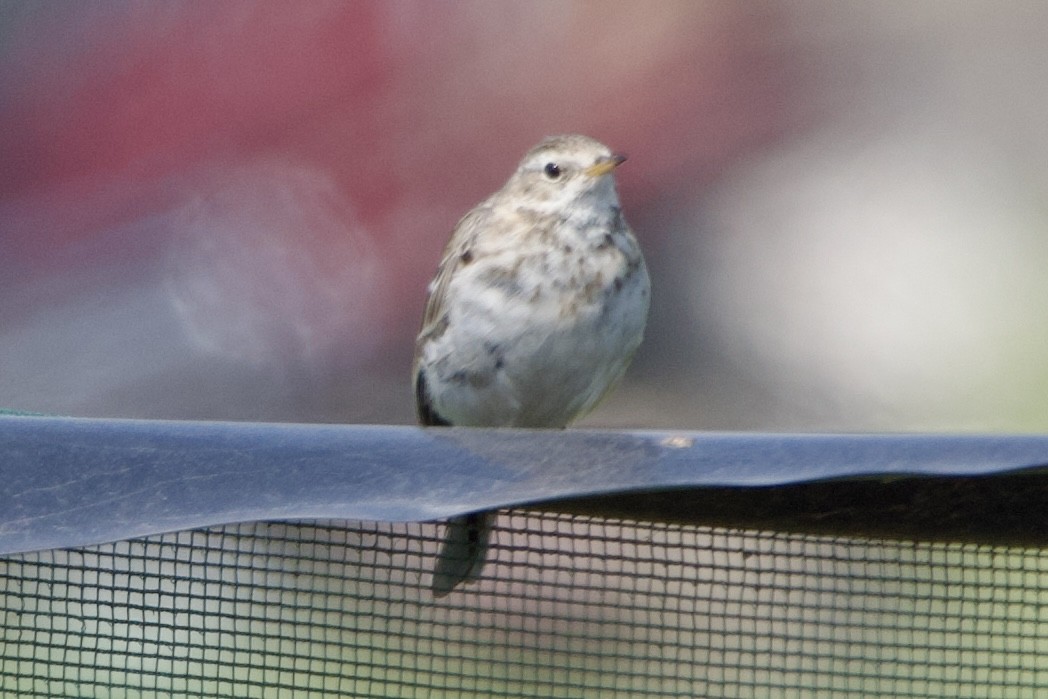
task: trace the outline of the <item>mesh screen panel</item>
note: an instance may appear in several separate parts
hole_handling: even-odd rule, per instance
[[[1048,554],[1032,547],[876,540],[727,529],[508,510],[499,514],[482,578],[435,600],[428,588],[443,525],[344,522],[252,523],[170,534],[98,546],[14,555],[0,559],[0,691],[7,697],[131,697],[180,695],[209,697],[348,696],[445,697],[1035,697],[1048,693]]]

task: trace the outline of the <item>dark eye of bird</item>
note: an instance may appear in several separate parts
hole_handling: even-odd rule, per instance
[[[552,180],[558,179],[561,175],[561,168],[556,164],[551,162],[546,164],[544,168],[544,172],[547,177]]]

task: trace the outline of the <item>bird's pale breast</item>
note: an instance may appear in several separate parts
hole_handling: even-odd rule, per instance
[[[479,241],[467,265],[460,265],[446,290],[447,328],[423,348],[421,362],[436,411],[453,424],[544,427],[561,427],[592,408],[621,376],[642,338],[648,307],[649,281],[638,247],[616,209],[608,219],[594,219],[588,227],[569,226],[567,230],[547,230],[506,244],[503,238],[486,245]]]

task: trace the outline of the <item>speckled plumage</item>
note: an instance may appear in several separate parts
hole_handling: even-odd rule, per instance
[[[418,412],[423,423],[482,426],[561,427],[589,411],[622,375],[642,338],[649,302],[649,280],[640,249],[622,215],[611,172],[622,160],[596,141],[581,135],[548,138],[529,152],[504,187],[468,213],[455,228],[430,289],[416,350],[414,371]],[[544,171],[553,162],[562,174],[553,180]]]
[[[413,373],[418,417],[423,425],[492,426],[559,428],[590,411],[622,376],[641,341],[649,308],[650,284],[641,251],[621,211],[611,172],[625,159],[591,138],[569,135],[548,138],[527,153],[504,187],[465,215],[456,225],[429,290],[421,331],[416,342]],[[434,593],[441,596],[480,571],[490,530],[490,518],[483,513],[451,520],[432,583]]]

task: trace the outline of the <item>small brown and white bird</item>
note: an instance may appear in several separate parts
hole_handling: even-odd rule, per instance
[[[550,137],[530,149],[504,187],[469,212],[456,225],[429,290],[421,330],[416,341],[413,375],[418,418],[423,425],[561,428],[591,410],[624,373],[643,336],[650,300],[650,281],[639,246],[621,212],[612,172],[626,159],[595,140],[578,134]],[[435,594],[444,595],[460,582],[478,575],[482,565],[490,528],[490,517],[484,513],[451,520],[431,584]]]

